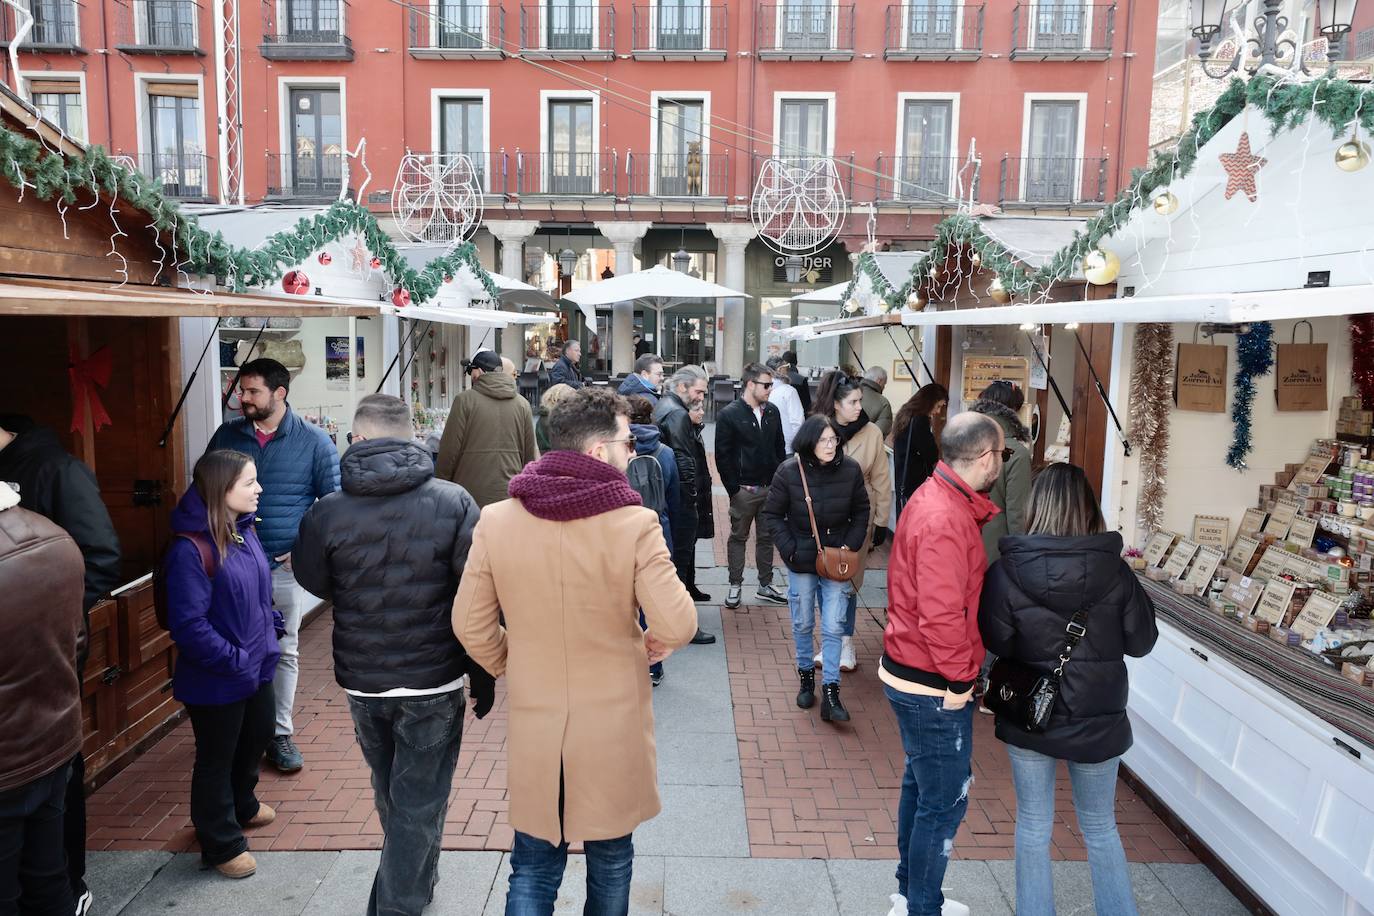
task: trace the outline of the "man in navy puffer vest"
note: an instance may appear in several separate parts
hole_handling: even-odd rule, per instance
[[[206,449],[226,448],[249,455],[256,464],[259,484],[263,487],[259,505],[258,536],[272,564],[273,603],[285,621],[286,634],[280,641],[281,656],[274,679],[276,710],[275,737],[267,753],[268,762],[284,773],[300,771],[304,761],[293,741],[293,709],[299,670],[298,646],[300,625],[308,598],[296,585],[289,558],[303,516],[315,501],[339,489],[339,460],[337,448],[323,429],[303,420],[291,410],[286,400],[290,382],[289,371],[275,359],[255,359],[240,367],[239,386],[243,416],[221,424]]]

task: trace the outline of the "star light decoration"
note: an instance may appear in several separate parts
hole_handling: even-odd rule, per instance
[[[358,237],[349,252],[350,260],[350,270],[356,274],[362,275],[369,271],[369,252],[361,237]]]
[[[1223,198],[1228,200],[1239,191],[1244,193],[1250,202],[1255,202],[1258,196],[1257,183],[1257,171],[1267,164],[1267,159],[1252,154],[1248,132],[1241,132],[1236,152],[1220,154],[1219,159],[1228,177]]]

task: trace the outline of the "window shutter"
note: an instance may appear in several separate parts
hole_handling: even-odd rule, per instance
[[[30,80],[30,94],[81,94],[80,82],[72,80]]]
[[[153,82],[147,84],[147,91],[149,95],[162,96],[168,96],[181,98],[198,99],[198,87],[195,83],[177,82]]]

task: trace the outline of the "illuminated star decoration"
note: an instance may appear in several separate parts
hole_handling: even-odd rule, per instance
[[[368,270],[368,261],[369,253],[361,238],[357,238],[354,245],[349,251],[350,257],[350,269],[356,273],[361,274]]]
[[[1257,201],[1257,171],[1267,164],[1267,158],[1252,155],[1248,133],[1243,132],[1240,136],[1236,152],[1222,154],[1218,157],[1227,175],[1227,182],[1223,198],[1228,200],[1238,191],[1244,192],[1250,202]]]

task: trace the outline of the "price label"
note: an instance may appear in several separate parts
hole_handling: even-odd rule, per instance
[[[1160,532],[1154,533],[1147,543],[1144,554],[1148,567],[1158,567],[1162,564],[1177,536],[1169,532]]]
[[[1205,594],[1217,569],[1223,560],[1224,556],[1223,551],[1210,545],[1199,545],[1196,555],[1185,577],[1185,581],[1197,586],[1201,593]]]
[[[1276,504],[1263,529],[1264,534],[1269,534],[1281,539],[1287,536],[1298,509],[1294,504],[1280,502]]]
[[[1291,603],[1297,583],[1282,579],[1272,579],[1266,585],[1261,595],[1255,612],[1256,616],[1275,625],[1281,622]]]
[[[1209,515],[1195,515],[1193,522],[1192,540],[1200,545],[1209,545],[1224,549],[1229,542],[1229,528],[1230,522],[1228,517]]]
[[[1177,579],[1182,577],[1198,550],[1198,545],[1186,540],[1181,540],[1170,555],[1163,568],[1170,578]]]
[[[1260,542],[1256,537],[1242,533],[1237,538],[1225,560],[1227,566],[1243,575],[1247,574],[1251,563],[1260,546]]]
[[[1265,551],[1252,574],[1254,578],[1266,581],[1274,579],[1284,571],[1287,560],[1290,555],[1280,547],[1271,545]]]
[[[1328,592],[1314,591],[1293,623],[1292,629],[1301,633],[1305,638],[1310,639],[1320,630],[1326,628],[1334,617],[1341,604],[1341,598]]]
[[[1256,508],[1246,509],[1238,530],[1239,534],[1243,535],[1258,536],[1266,522],[1267,516],[1263,510]]]
[[[1299,515],[1293,519],[1287,538],[1288,542],[1295,544],[1303,548],[1310,547],[1316,534],[1318,523],[1316,519],[1305,515]]]

